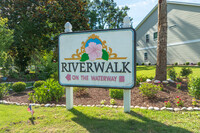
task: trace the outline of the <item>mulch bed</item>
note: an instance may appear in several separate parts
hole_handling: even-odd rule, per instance
[[[184,106],[187,107],[193,107],[192,102],[192,98],[188,93],[187,84],[186,82],[182,82],[182,84],[181,89],[177,89],[175,83],[170,83],[167,87],[167,85],[164,86],[164,90],[157,93],[156,97],[149,99],[146,97],[142,96],[142,95],[139,91],[138,86],[134,87],[131,91],[131,105],[134,106],[138,105],[136,106],[151,107],[149,106],[158,107],[163,107],[164,105],[164,101],[170,101],[172,106],[173,107],[177,107],[175,99],[178,95],[183,101],[184,99]],[[85,105],[100,105],[101,100],[106,100],[105,105],[110,104],[110,100],[109,91],[108,89],[98,88],[88,88],[88,90],[84,93],[80,94],[78,93],[74,93],[74,105],[80,105],[78,104]],[[24,103],[30,103],[28,99],[28,93],[33,92],[33,90],[27,90],[22,93],[18,94],[11,92],[10,91],[10,95],[4,98],[4,100],[13,102]],[[123,106],[123,100],[119,100],[115,99],[117,105],[119,106]],[[65,97],[61,97],[63,98],[58,102],[60,103],[52,102],[51,103],[61,104],[65,104]]]

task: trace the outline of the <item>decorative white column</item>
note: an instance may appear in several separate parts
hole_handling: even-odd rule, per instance
[[[69,110],[73,108],[73,87],[66,87],[66,106],[67,110]],[[72,32],[72,24],[71,26],[70,22],[67,22],[65,25],[65,32]]]
[[[124,89],[123,92],[124,106],[124,112],[130,112],[131,100],[131,89]],[[125,18],[124,16],[123,23],[123,28],[127,28],[131,27],[131,22],[129,17],[127,15]]]

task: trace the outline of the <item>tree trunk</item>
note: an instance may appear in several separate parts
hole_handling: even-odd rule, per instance
[[[156,79],[161,81],[166,80],[167,74],[166,70],[167,68],[167,5],[166,0],[158,0],[158,36],[157,53],[157,57],[156,74]]]

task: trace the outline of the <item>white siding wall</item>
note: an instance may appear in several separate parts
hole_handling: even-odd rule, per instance
[[[178,61],[181,65],[182,64],[188,61],[188,62],[195,63],[200,62],[200,40],[199,42],[197,41],[194,43],[181,44],[183,42],[187,41],[200,39],[200,6],[188,6],[184,5],[168,4],[168,40],[168,45],[170,45],[176,43],[177,45],[169,46],[168,49],[168,64],[172,64]],[[148,54],[148,61],[152,63],[152,64],[156,63],[156,51],[157,41],[153,39],[153,33],[158,31],[157,30],[157,8],[153,13],[141,26],[136,32],[137,32],[137,62],[139,63],[143,63],[144,61],[144,53],[147,52]],[[150,40],[149,43],[146,43],[146,34],[150,34],[149,35]],[[148,48],[150,47],[152,49],[141,50],[144,48]]]

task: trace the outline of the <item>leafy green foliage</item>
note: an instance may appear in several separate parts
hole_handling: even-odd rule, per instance
[[[200,62],[198,62],[197,65],[200,66]]]
[[[166,101],[165,100],[164,105],[166,108],[170,108],[171,106],[171,105],[170,101]]]
[[[181,73],[180,71],[181,75],[181,76],[186,77],[187,77],[192,73],[192,69],[188,68],[182,68]]]
[[[13,42],[13,30],[10,30],[8,27],[7,22],[8,24],[8,20],[9,19],[5,18],[0,17],[0,53],[3,51],[8,51],[8,50],[10,46]]]
[[[102,49],[102,59],[106,60],[107,62],[109,58],[109,56],[106,50]]]
[[[169,68],[171,69],[168,69],[167,73],[169,77],[173,80],[177,79],[176,78],[176,73],[174,68]]]
[[[79,60],[83,62],[89,60],[89,57],[87,53],[85,53],[81,56],[81,60]]]
[[[2,68],[1,72],[5,78],[6,77],[10,75],[8,74],[13,70],[14,60],[10,54],[6,52],[2,51],[1,53],[0,51],[0,66],[2,66]]]
[[[155,96],[157,93],[159,89],[159,87],[155,85],[147,83],[143,83],[139,88],[140,92],[141,93],[145,96],[149,98],[151,98],[155,97]]]
[[[34,102],[35,104],[34,93],[28,93],[29,98],[27,99],[31,102]]]
[[[197,101],[194,97],[192,100],[192,104],[193,106],[197,106],[198,104],[198,99]]]
[[[184,102],[180,97],[179,99],[179,95],[178,97],[177,95],[176,102],[177,107],[181,107],[179,106],[183,107],[184,106]]]
[[[197,78],[191,78],[189,82],[189,86],[188,84],[189,88],[188,86],[189,94],[197,99],[200,99],[200,77],[195,77]]]
[[[51,77],[49,78],[55,79],[53,80],[58,81],[58,72],[59,71],[55,72],[49,76]]]
[[[116,103],[117,102],[113,99],[110,99],[110,103],[111,105],[115,105]]]
[[[187,62],[186,61],[185,65],[189,65],[191,63]]]
[[[9,85],[4,84],[6,83],[1,83],[0,86],[0,98],[1,100],[4,96],[8,95],[8,91]]]
[[[174,65],[177,66],[178,64],[178,62],[175,62]]]
[[[35,98],[30,98],[31,100],[35,99],[33,100],[40,103],[46,103],[51,101],[55,101],[58,102],[64,94],[64,87],[63,87],[60,85],[59,85],[58,81],[54,81],[53,79],[49,79],[45,82],[39,87],[32,89],[36,92],[34,92],[34,96],[33,97]],[[28,95],[30,96],[33,94]]]
[[[108,28],[110,29],[115,28],[119,28],[122,26],[123,22],[123,19],[126,15],[127,17],[127,11],[129,10],[128,6],[125,6],[121,8],[118,7],[116,3],[112,0],[88,0],[87,13],[88,18],[89,16],[89,25],[91,29],[103,29]]]
[[[16,92],[21,92],[25,90],[26,88],[26,83],[22,82],[17,82],[12,85],[12,89]]]
[[[51,77],[51,75],[55,73],[56,72],[58,72],[58,62],[54,61],[53,58],[53,53],[51,50],[49,53],[45,51],[42,51],[44,52],[40,54],[40,56],[37,60],[36,65],[35,63],[37,70],[36,68],[36,72],[37,74],[39,79],[41,80],[45,80]],[[54,76],[56,76],[55,74]]]
[[[151,79],[152,81],[153,77],[141,76],[137,76],[136,79],[136,85],[139,85],[140,82],[144,82],[148,79]]]
[[[49,0],[45,1],[41,0],[36,1],[30,0],[18,0],[12,1],[2,0],[0,1],[1,11],[2,17],[9,19],[8,24],[9,28],[14,29],[14,41],[12,45],[12,49],[11,49],[13,53],[16,57],[15,62],[16,60],[16,64],[20,69],[20,71],[24,71],[28,65],[28,62],[32,59],[30,58],[37,50],[40,51],[45,49],[48,51],[53,49],[56,45],[58,40],[58,36],[64,29],[64,25],[68,20],[73,26],[73,31],[89,30],[87,15],[86,17],[86,12],[85,8],[87,7],[87,2],[80,0],[71,1],[65,0],[53,0],[55,1]],[[55,56],[57,56],[57,50],[55,50]]]
[[[39,87],[45,83],[45,81],[44,81],[38,80],[40,81],[36,81],[33,86],[36,88]]]
[[[103,105],[105,105],[106,100],[101,100],[100,104]]]
[[[119,99],[123,99],[123,89],[109,89],[109,94],[111,98]]]

